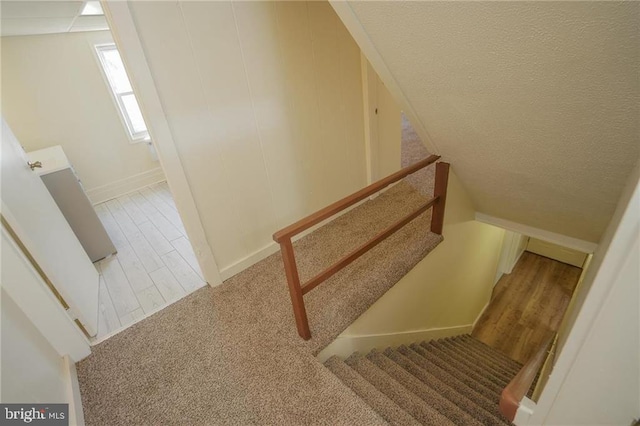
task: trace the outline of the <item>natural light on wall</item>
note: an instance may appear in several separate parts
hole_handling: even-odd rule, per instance
[[[88,1],[84,4],[83,8],[81,12],[81,16],[93,16],[102,15],[104,14],[101,6],[99,1]]]
[[[104,73],[106,77],[126,128],[132,142],[137,142],[149,140],[149,134],[136,98],[120,56],[115,44],[95,45],[95,47]]]

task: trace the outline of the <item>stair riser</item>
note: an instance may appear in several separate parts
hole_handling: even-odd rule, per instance
[[[462,340],[469,343],[469,345],[474,347],[490,356],[507,365],[513,370],[517,371],[522,368],[523,365],[497,350],[490,347],[484,343],[468,335],[458,337]]]
[[[471,369],[486,377],[490,377],[495,378],[494,382],[504,387],[509,383],[513,376],[509,376],[504,372],[496,369],[483,358],[479,357],[471,351],[465,351],[445,342],[438,342],[439,348],[447,353],[457,361],[465,365]]]
[[[359,356],[357,357],[351,357],[345,361],[349,365],[368,381],[417,420],[423,424],[444,425],[454,426],[452,422],[432,408],[425,405],[421,399],[409,392],[376,366],[364,357]]]
[[[419,366],[404,355],[396,351],[389,351],[384,354],[419,380],[435,389],[446,398],[465,410],[486,425],[502,425],[509,424],[502,420],[498,409],[495,404],[451,376],[443,378],[447,383]]]
[[[448,342],[461,348],[462,347],[487,361],[489,363],[495,368],[505,372],[509,375],[515,375],[523,367],[520,365],[515,363],[515,361],[510,360],[511,362],[507,363],[500,357],[493,356],[475,345],[466,342],[460,339],[453,339]]]
[[[465,365],[450,358],[446,362],[449,366],[462,371],[474,380],[479,382],[489,388],[494,392],[498,394],[505,388],[499,381],[497,382],[490,376],[485,377],[483,373],[479,373],[469,368]],[[446,352],[444,352],[438,347],[431,344],[420,345],[425,351],[431,353],[443,362],[442,358],[446,356]]]
[[[408,390],[426,402],[440,413],[448,418],[456,424],[462,424],[472,426],[482,426],[482,423],[472,417],[466,412],[445,398],[436,390],[421,382],[408,372],[382,354],[377,352],[373,352],[367,355],[367,358],[392,377]]]

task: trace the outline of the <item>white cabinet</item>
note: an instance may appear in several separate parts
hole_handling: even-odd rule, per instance
[[[80,182],[60,145],[26,153],[31,163],[40,162],[41,167],[33,169],[38,173],[92,262],[95,262],[116,252],[116,249],[97,215]]]

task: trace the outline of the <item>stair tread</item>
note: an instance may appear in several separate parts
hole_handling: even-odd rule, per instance
[[[478,348],[472,344],[455,338],[448,341],[449,344],[456,347],[460,350],[462,350],[474,357],[482,360],[484,364],[492,368],[493,369],[503,373],[506,377],[513,377],[521,368],[516,368],[500,359],[493,357]]]
[[[475,419],[468,413],[445,398],[438,392],[416,378],[408,372],[381,353],[376,351],[372,351],[367,356],[368,359],[393,378],[397,382],[415,395],[419,397],[439,412],[457,424],[481,426],[481,422]]]
[[[458,337],[464,340],[468,340],[470,344],[475,345],[479,349],[484,351],[490,354],[496,358],[501,359],[505,364],[510,365],[517,370],[522,369],[523,365],[500,351],[490,346],[478,339],[477,339],[470,335],[463,335]]]
[[[452,421],[424,403],[420,398],[407,390],[390,376],[365,357],[359,354],[354,354],[344,362],[355,370],[364,378],[386,395],[397,404],[423,424],[430,425],[456,425]]]
[[[434,345],[439,348],[445,353],[457,362],[463,364],[471,370],[483,375],[491,378],[493,382],[503,387],[509,383],[513,376],[509,375],[503,371],[497,369],[488,363],[482,358],[471,352],[466,352],[462,349],[453,346],[448,342],[435,342]]]
[[[409,357],[398,350],[386,350],[385,355],[397,363],[404,369],[423,382],[428,383],[442,395],[481,420],[485,425],[504,424],[508,424],[499,412],[498,408],[495,403],[475,391],[464,384],[454,377],[442,372],[438,375],[436,371],[424,369]]]
[[[482,394],[489,399],[493,401],[499,399],[499,393],[495,390],[467,375],[465,372],[455,368],[448,364],[442,362],[442,360],[436,355],[427,351],[420,345],[412,344],[409,349],[430,364],[433,365],[460,380],[468,386]]]
[[[465,348],[482,358],[496,367],[509,374],[515,375],[523,367],[520,364],[510,359],[503,356],[497,351],[483,344],[479,341],[471,337],[468,339],[462,339],[460,335],[455,338],[451,339],[451,343]]]
[[[422,348],[425,352],[433,354],[440,362],[458,370],[463,372],[474,380],[483,384],[497,394],[501,392],[504,387],[501,383],[495,383],[495,379],[492,379],[491,376],[485,376],[469,368],[465,365],[451,358],[445,359],[446,355],[439,347],[433,344],[433,341],[426,344],[416,345]]]
[[[324,365],[346,385],[351,389],[388,422],[392,425],[396,425],[401,426],[408,425],[412,426],[421,424],[419,422],[365,379],[357,372],[337,357],[334,356],[325,361]]]

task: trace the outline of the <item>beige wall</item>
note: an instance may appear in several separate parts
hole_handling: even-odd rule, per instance
[[[52,403],[64,403],[68,402],[66,379],[62,359],[3,289],[1,296],[1,349],[1,367],[2,371],[0,400],[4,403],[27,403],[31,402]]]
[[[379,180],[401,169],[401,150],[402,124],[400,107],[364,55],[361,55],[362,77],[363,83],[365,139],[367,162],[367,177],[369,183]]]
[[[501,252],[504,230],[474,220],[475,209],[454,171],[449,178],[444,230],[444,241],[339,336],[333,349],[341,353],[340,345],[346,345],[359,350],[365,350],[356,343],[360,339],[373,343],[377,347],[401,343],[404,335],[404,343],[426,338],[446,336],[450,330],[453,334],[468,332],[490,297]]]
[[[6,37],[1,38],[2,76],[2,113],[11,128],[26,150],[30,151],[57,145],[62,146],[93,201],[100,201],[101,197],[122,193],[150,183],[149,178],[156,181],[163,176],[158,162],[154,162],[145,143],[131,145],[93,50],[93,44],[112,42],[110,33],[106,31],[34,36]]]
[[[610,219],[624,183],[640,153],[640,81],[637,77],[640,70],[640,31],[640,4],[636,2],[565,2],[349,1],[331,0],[333,5],[366,55],[399,102],[428,148],[456,166],[459,177],[480,212],[490,216],[594,243],[599,240]]]
[[[130,6],[137,30],[208,240],[224,278],[277,249],[270,236],[278,229],[366,185],[360,51],[329,5],[323,2],[132,2]]]

